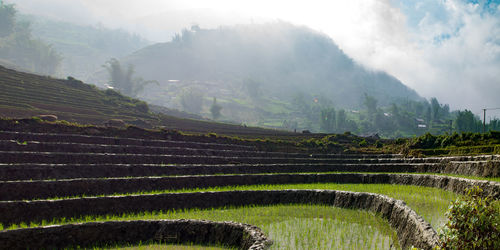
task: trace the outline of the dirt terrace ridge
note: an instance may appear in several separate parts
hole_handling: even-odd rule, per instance
[[[272,243],[259,228],[246,224],[230,222],[217,222],[201,220],[165,220],[149,221],[118,221],[85,223],[12,230],[0,232],[0,241],[2,248],[14,250],[19,249],[57,249],[75,246],[84,247],[106,246],[112,244],[137,244],[150,241],[165,243],[181,244],[185,243],[222,245],[242,249],[262,250],[268,248]]]
[[[0,200],[4,201],[15,200],[44,199],[57,197],[80,196],[110,195],[118,193],[130,193],[143,191],[193,189],[200,188],[247,185],[315,183],[339,183],[362,184],[389,184],[422,186],[439,188],[461,194],[468,188],[478,186],[482,188],[485,195],[489,195],[496,199],[500,199],[500,183],[490,181],[476,180],[446,176],[425,175],[417,174],[373,174],[351,173],[340,173],[338,174],[278,174],[203,176],[154,177],[124,178],[96,179],[81,179],[50,181],[20,181],[0,182]]]
[[[99,153],[113,153],[118,154],[122,153],[131,154],[166,154],[189,155],[227,156],[275,157],[302,158],[352,158],[353,154],[329,154],[307,153],[278,152],[268,151],[257,151],[251,147],[245,147],[240,145],[220,144],[197,144],[191,143],[191,145],[158,146],[126,145],[102,144],[98,144],[63,142],[24,141],[15,140],[0,140],[0,151],[54,152],[63,152],[74,153],[78,152]],[[402,157],[399,155],[393,155],[355,154],[359,158],[393,158]],[[176,142],[178,145],[182,142]]]
[[[113,145],[145,146],[160,147],[178,147],[191,148],[216,149],[249,150],[255,150],[255,146],[239,145],[228,143],[219,143],[199,141],[184,141],[174,140],[144,139],[124,137],[114,137],[90,135],[56,133],[34,133],[24,132],[0,131],[0,140],[14,140],[21,143],[29,141],[52,142],[64,142],[75,143],[90,144]]]
[[[0,164],[0,181],[39,180],[60,179],[58,180],[71,179],[100,178],[141,177],[192,175],[238,174],[288,173],[303,173],[312,172],[316,173],[327,172],[416,172],[442,173],[445,166],[440,164],[430,163],[395,163],[373,164],[317,164],[311,163],[293,164],[215,164],[211,165],[205,164],[172,164],[168,165],[154,164],[44,164],[38,163]]]

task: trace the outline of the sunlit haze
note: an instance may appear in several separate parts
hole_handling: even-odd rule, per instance
[[[351,57],[361,64],[373,69],[383,70],[394,76],[426,98],[435,97],[455,108],[469,108],[478,114],[483,107],[500,107],[500,35],[500,1],[427,0],[423,1],[362,0],[340,1],[287,1],[283,0],[267,1],[262,0],[244,1],[221,0],[215,1],[131,0],[127,1],[115,0],[10,0],[9,3],[15,3],[21,11],[86,24],[101,24],[108,27],[121,28],[137,33],[152,41],[161,42],[170,40],[172,35],[196,23],[203,28],[210,28],[241,23],[258,23],[280,20],[310,27],[328,35]]]

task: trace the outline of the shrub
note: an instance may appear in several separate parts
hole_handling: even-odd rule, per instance
[[[496,139],[500,139],[500,131],[489,131],[489,134],[491,138]]]
[[[393,142],[397,145],[402,145],[406,143],[407,141],[407,140],[402,138],[398,138]]]
[[[368,144],[366,140],[364,139],[357,144],[361,147],[366,147]]]
[[[442,249],[500,249],[500,214],[495,207],[492,201],[491,197],[483,197],[483,192],[478,186],[467,190],[467,195],[459,198],[451,204],[446,214],[449,220],[443,229],[440,235]]]
[[[413,144],[412,146],[415,148],[421,148],[425,149],[434,148],[436,143],[437,137],[429,133],[426,133],[426,134],[417,138],[416,139]]]

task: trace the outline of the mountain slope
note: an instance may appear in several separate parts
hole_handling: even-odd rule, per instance
[[[259,25],[246,25],[207,30],[194,27],[190,30],[184,30],[181,36],[174,37],[172,42],[156,44],[138,51],[126,58],[126,62],[135,65],[138,74],[148,79],[154,79],[161,82],[170,79],[176,79],[184,81],[194,81],[217,82],[222,85],[230,83],[244,85],[249,78],[258,83],[260,90],[267,95],[288,100],[301,91],[307,95],[321,95],[331,100],[335,106],[355,108],[360,106],[365,92],[378,99],[383,106],[399,100],[421,100],[417,93],[386,73],[368,70],[358,65],[345,55],[331,39],[324,35],[306,28],[279,22],[278,23]]]
[[[65,80],[16,71],[0,66],[0,113],[0,117],[19,118],[51,114],[67,121],[88,124],[101,125],[110,119],[122,119],[127,123],[146,128],[155,126],[192,132],[200,132],[204,133],[213,132],[220,134],[235,135],[250,135],[255,136],[266,135],[293,135],[287,132],[251,127],[182,118],[149,112],[147,103],[124,96],[114,91],[108,90],[104,91],[75,79],[70,78]]]

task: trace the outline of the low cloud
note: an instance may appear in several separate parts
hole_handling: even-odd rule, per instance
[[[471,109],[478,114],[483,107],[500,107],[500,21],[500,6],[493,1],[437,0],[406,1],[380,0],[323,1],[319,0],[302,1],[288,0],[267,1],[263,0],[245,1],[216,0],[212,1],[192,0],[187,1],[175,0],[164,1],[154,0],[133,1],[105,0],[9,0],[17,5],[20,10],[35,14],[43,14],[68,21],[91,24],[101,22],[107,26],[115,28],[124,28],[143,35],[152,40],[165,41],[182,28],[196,23],[205,28],[255,21],[279,19],[301,25],[305,25],[330,35],[348,55],[367,67],[387,71],[427,98],[436,97],[442,102],[451,104],[452,108]]]
[[[472,109],[475,113],[479,113],[483,107],[500,107],[500,99],[498,95],[500,91],[500,8],[495,5],[474,4],[461,1],[447,0],[449,1],[424,1],[414,5],[409,11],[388,1],[374,1],[369,4],[368,12],[373,17],[365,22],[374,22],[374,33],[365,38],[366,42],[357,46],[350,46],[347,39],[337,39],[342,48],[359,62],[370,67],[384,70],[394,75],[425,97],[437,97],[440,101],[451,104],[453,108]],[[440,8],[439,12],[424,11],[419,19],[415,22],[413,11],[417,11],[417,7],[426,10],[430,7],[422,4],[434,4],[433,8]],[[369,25],[360,20],[361,25]]]

